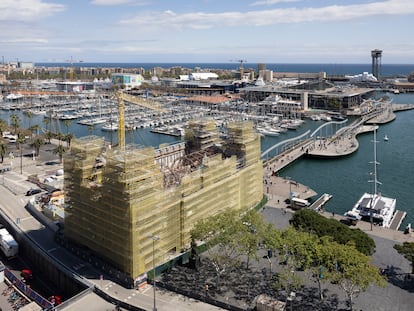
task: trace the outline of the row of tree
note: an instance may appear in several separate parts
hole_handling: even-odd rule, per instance
[[[284,230],[278,230],[270,224],[265,222],[261,214],[251,211],[242,215],[235,211],[227,211],[216,216],[198,222],[192,231],[192,239],[207,249],[208,258],[216,269],[216,286],[219,288],[220,276],[228,269],[242,261],[246,263],[247,270],[252,259],[259,260],[259,250],[267,250],[268,256],[273,253],[278,255],[280,265],[273,286],[280,289],[284,289],[287,294],[301,287],[302,281],[297,272],[301,270],[318,283],[320,299],[323,299],[321,286],[325,282],[330,282],[339,286],[346,294],[350,305],[352,306],[354,297],[360,292],[365,290],[369,285],[374,284],[384,286],[385,282],[378,268],[370,264],[370,257],[356,249],[356,241],[348,241],[344,244],[337,242],[330,234],[319,236],[317,234],[290,227]]]
[[[22,157],[22,151],[23,153],[22,145],[28,142],[26,137],[30,137],[30,144],[35,152],[34,156],[38,156],[40,151],[40,147],[46,143],[46,142],[50,144],[52,138],[58,139],[59,143],[55,148],[53,152],[59,156],[61,162],[64,154],[69,146],[71,141],[74,137],[72,133],[69,133],[68,128],[70,125],[70,120],[65,120],[65,124],[67,128],[66,134],[60,133],[54,133],[49,129],[39,134],[40,126],[38,125],[31,125],[31,118],[33,117],[33,113],[29,111],[27,115],[29,119],[29,126],[27,130],[20,127],[20,117],[16,114],[12,114],[9,116],[10,122],[10,127],[5,120],[0,119],[0,154],[1,162],[3,163],[5,157],[9,151],[7,142],[3,137],[3,132],[7,131],[11,131],[12,134],[17,135],[16,144],[17,150],[20,150],[20,157]],[[44,122],[47,128],[51,121],[50,118],[45,118]],[[61,143],[66,141],[66,147]]]

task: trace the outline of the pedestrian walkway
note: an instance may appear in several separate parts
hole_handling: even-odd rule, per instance
[[[285,201],[289,196],[290,189],[293,188],[292,192],[296,190],[300,198],[304,198],[305,199],[310,198],[316,195],[315,191],[293,180],[289,186],[289,180],[285,178],[276,176],[273,176],[269,179],[273,182],[266,186],[265,184],[269,199],[267,207],[279,208],[285,211],[294,212],[289,209],[287,209],[288,205]],[[386,228],[379,226],[372,226],[372,231],[370,222],[358,221],[356,227],[369,234],[377,236],[386,239],[401,243],[406,242],[414,242],[414,233],[412,232],[405,234],[404,232]],[[347,221],[345,216],[321,210],[320,214],[328,218],[332,218],[341,221]],[[293,187],[291,188],[292,183]]]

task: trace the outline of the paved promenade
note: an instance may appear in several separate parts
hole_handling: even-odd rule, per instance
[[[278,208],[291,213],[291,210],[287,208],[288,204],[284,202],[289,196],[290,189],[289,180],[284,177],[270,176],[271,184],[267,187],[269,191],[268,194],[269,199],[267,207]],[[363,221],[359,221],[356,226],[358,228],[366,232],[371,235],[401,243],[404,242],[414,242],[414,232],[405,235],[403,231],[398,231],[377,226],[373,226],[371,231],[371,224]],[[308,198],[318,195],[315,191],[306,186],[295,181],[291,181],[293,186],[291,186],[292,192],[297,192],[299,198],[309,199]],[[339,220],[346,220],[346,217],[342,215],[334,214],[328,211],[321,212],[321,214],[328,218],[333,218]]]
[[[374,286],[369,287],[366,292],[361,293],[355,300],[354,310],[373,311],[412,311],[414,308],[414,279],[411,274],[411,266],[410,262],[397,252],[393,247],[397,243],[410,242],[414,242],[414,233],[405,234],[401,231],[397,231],[376,226],[371,229],[370,223],[359,221],[356,227],[370,235],[376,243],[376,250],[372,257],[372,264],[382,269],[386,269],[388,282],[386,288],[381,288]],[[281,177],[271,176],[272,183],[269,190],[270,199],[262,213],[266,219],[278,228],[286,228],[289,224],[289,220],[293,212],[287,205],[284,200],[289,197],[289,188],[285,179]],[[337,295],[340,304],[346,300],[344,293],[335,285],[323,282],[322,289],[327,290],[326,295]],[[346,218],[344,216],[325,211],[320,214],[328,218],[333,218],[339,221]],[[305,277],[305,285],[315,289],[317,285]],[[309,188],[304,185],[298,184],[299,192]],[[346,306],[342,305],[336,310],[347,310]]]

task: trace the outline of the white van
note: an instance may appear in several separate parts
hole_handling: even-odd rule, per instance
[[[291,201],[291,205],[292,209],[299,209],[308,207],[310,205],[309,201],[308,201],[304,199],[296,198],[292,198]]]

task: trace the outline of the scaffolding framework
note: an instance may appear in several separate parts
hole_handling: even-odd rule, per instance
[[[260,138],[254,132],[252,123],[235,123],[229,125],[229,139],[223,142],[219,140],[217,130],[213,122],[202,121],[192,124],[198,138],[197,148],[201,157],[193,168],[183,176],[177,185],[168,188],[164,187],[164,176],[159,163],[155,159],[156,152],[153,147],[129,150],[115,149],[107,149],[103,156],[104,144],[103,139],[92,137],[73,140],[71,151],[64,157],[65,177],[65,188],[69,204],[65,221],[65,235],[70,238],[86,246],[135,279],[152,268],[152,241],[149,237],[152,233],[160,238],[155,245],[155,261],[157,265],[164,263],[174,256],[189,248],[191,240],[190,232],[197,221],[229,209],[244,211],[253,207],[263,198],[263,165],[260,158]],[[208,152],[217,142],[227,154]],[[105,164],[101,170],[96,169],[96,159],[100,157],[105,157]]]

